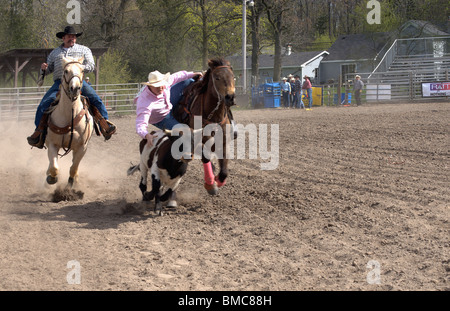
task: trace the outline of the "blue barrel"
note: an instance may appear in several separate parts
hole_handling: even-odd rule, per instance
[[[265,83],[263,86],[264,106],[266,108],[271,108],[280,107],[281,88],[279,83]]]
[[[341,103],[344,103],[345,99],[345,97],[346,93],[341,93]],[[346,94],[348,95],[348,99],[347,103],[350,104],[351,104],[351,102],[352,94],[350,93]]]

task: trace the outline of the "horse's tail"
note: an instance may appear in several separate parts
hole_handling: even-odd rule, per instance
[[[127,171],[127,175],[129,176],[133,174],[137,171],[140,170],[140,165],[133,165],[135,166],[131,166]]]

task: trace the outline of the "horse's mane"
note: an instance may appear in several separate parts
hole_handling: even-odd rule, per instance
[[[216,57],[218,58],[209,59],[208,62],[208,67],[209,67],[202,80],[198,87],[199,87],[199,91],[201,93],[206,93],[209,80],[211,74],[213,69],[220,66],[230,66],[231,69],[231,67],[230,62],[221,57]]]
[[[180,104],[179,109],[174,112],[175,117],[179,122],[183,123],[187,123],[186,118],[190,118],[184,111],[192,109],[191,104],[194,103],[198,95],[205,94],[208,89],[209,80],[211,76],[214,69],[221,66],[228,66],[232,70],[230,62],[221,57],[217,57],[208,60],[208,69],[201,79],[196,81],[185,88],[183,92],[184,94],[184,98]],[[185,107],[183,112],[182,106]]]

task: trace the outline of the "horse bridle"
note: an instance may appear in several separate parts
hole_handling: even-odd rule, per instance
[[[83,83],[83,73],[82,71],[81,76],[77,74],[72,75],[70,79],[68,80],[67,81],[66,77],[64,72],[63,75],[63,78],[66,85],[68,86],[70,81],[75,77],[79,79],[81,84]],[[63,89],[66,95],[73,101],[79,96],[73,98],[70,96],[68,91],[63,85]],[[77,61],[73,61],[68,63],[64,66],[64,71],[65,72],[67,66],[71,64],[81,64],[81,63]]]
[[[68,147],[66,150],[63,146],[62,149],[66,152],[63,154],[57,154],[61,157],[62,157],[66,156],[71,150],[71,146],[73,138],[73,133],[75,124],[74,123],[74,118],[75,120],[73,105],[72,107],[72,113],[71,124],[69,128],[70,130],[70,138]],[[67,81],[64,73],[63,72],[63,78],[66,85],[68,86],[70,81],[75,77],[79,79],[81,84],[83,80],[82,75],[83,77],[83,73],[82,71],[81,75],[75,74]],[[88,117],[87,112],[85,109],[84,102],[83,104],[84,108],[77,117],[77,119],[81,119],[85,114],[87,119]],[[72,101],[72,102],[76,100],[78,96],[77,96],[73,98],[69,95],[68,89],[67,91],[65,87],[63,84],[63,89],[66,94]],[[71,64],[80,64],[82,63],[75,61],[74,61],[67,63],[64,67],[63,71],[65,72],[67,66]],[[62,145],[64,145],[64,137],[63,135],[63,140]]]
[[[216,85],[215,84],[214,73],[217,69],[226,68],[232,72],[232,71],[229,65],[224,65],[216,67],[211,71],[211,77],[213,84],[214,90],[216,91],[218,99],[217,104],[215,108],[209,115],[207,118],[207,121],[211,121],[210,120],[213,116],[220,106],[220,102],[224,99],[217,89]]]

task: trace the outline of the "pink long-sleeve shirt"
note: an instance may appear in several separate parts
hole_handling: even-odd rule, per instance
[[[311,83],[309,79],[305,79],[305,80],[302,86],[302,89],[308,89],[312,88],[312,87]]]
[[[171,74],[167,82],[166,87],[160,95],[154,95],[146,85],[135,98],[137,119],[136,117],[136,131],[139,136],[143,138],[148,134],[148,124],[155,124],[163,120],[170,112],[172,108],[172,105],[170,101],[170,87],[177,83],[191,78],[196,75],[192,72],[181,71]]]

